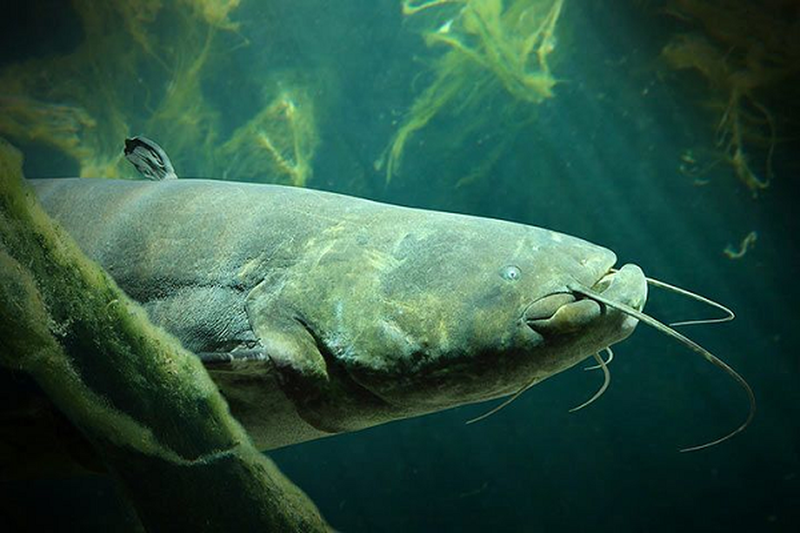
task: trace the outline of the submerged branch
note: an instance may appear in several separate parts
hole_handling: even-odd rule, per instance
[[[32,376],[48,397],[92,443],[99,456],[124,487],[146,528],[162,531],[328,531],[328,527],[310,499],[281,474],[275,465],[254,448],[248,436],[229,412],[225,402],[198,359],[183,348],[177,340],[151,324],[142,308],[127,297],[100,267],[85,257],[71,238],[48,218],[21,180],[21,155],[0,139],[0,366]]]

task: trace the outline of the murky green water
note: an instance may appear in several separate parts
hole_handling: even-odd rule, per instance
[[[719,446],[687,455],[676,450],[726,434],[746,416],[747,400],[733,381],[679,344],[642,327],[616,348],[611,387],[599,401],[576,414],[567,412],[595,392],[601,376],[575,368],[532,389],[507,409],[476,425],[463,424],[488,406],[470,406],[271,452],[286,474],[310,494],[330,523],[342,531],[794,531],[800,523],[800,357],[797,328],[798,219],[795,212],[798,97],[796,69],[771,85],[758,86],[737,107],[750,169],[765,181],[770,142],[775,137],[771,185],[755,196],[731,163],[730,94],[692,71],[672,69],[660,52],[674,37],[699,28],[651,3],[565,1],[547,41],[542,34],[526,57],[524,44],[552,15],[552,0],[499,1],[501,34],[488,38],[466,20],[470,8],[490,21],[492,1],[455,1],[403,16],[399,1],[245,1],[225,13],[224,2],[185,2],[159,9],[149,1],[74,10],[55,2],[17,3],[3,27],[0,80],[0,134],[24,149],[27,176],[134,177],[119,154],[124,136],[143,133],[159,141],[173,157],[179,175],[297,184],[411,206],[513,220],[576,235],[615,250],[621,264],[634,261],[652,276],[696,291],[730,306],[738,315],[734,323],[686,328],[686,332],[740,372],[756,392],[759,414],[746,432]],[[8,527],[23,530],[106,531],[117,520],[112,485],[92,479],[0,484]],[[704,316],[708,310],[668,294],[653,292],[646,310],[665,321]],[[730,65],[776,46],[785,53],[762,61],[771,72],[798,58],[797,35],[747,51],[732,46]],[[756,231],[756,244],[737,260],[723,253]],[[799,21],[797,8],[783,7],[781,19]],[[755,13],[740,29],[760,23]],[[391,156],[403,131],[400,156]]]

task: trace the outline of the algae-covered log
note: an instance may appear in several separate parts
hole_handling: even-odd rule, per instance
[[[21,181],[21,154],[0,140],[0,365],[32,376],[51,401],[86,435],[109,469],[122,484],[146,528],[163,531],[325,531],[329,529],[311,501],[254,448],[245,432],[229,413],[227,406],[197,358],[182,348],[176,339],[150,324],[144,311],[124,294],[101,268],[86,258],[67,234],[51,222]]]

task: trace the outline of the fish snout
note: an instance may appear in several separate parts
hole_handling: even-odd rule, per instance
[[[604,276],[590,289],[613,301],[625,304],[639,311],[643,309],[647,298],[648,290],[647,279],[639,266],[632,264],[627,264],[618,270],[612,270]]]
[[[564,292],[554,292],[532,302],[523,312],[522,319],[533,330],[543,335],[561,334],[578,331],[588,326],[607,312],[603,304],[565,288]],[[594,292],[603,294],[607,298],[630,306],[638,310],[643,308],[647,294],[647,284],[643,273],[638,266],[629,264],[618,270],[610,271],[600,278],[591,288]],[[636,322],[634,318],[626,317],[634,322],[625,325],[632,328]]]

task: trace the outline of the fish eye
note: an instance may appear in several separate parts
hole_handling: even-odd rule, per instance
[[[519,268],[513,265],[507,265],[502,268],[500,272],[501,277],[506,280],[511,281],[515,281],[519,279],[521,275],[521,272]]]

